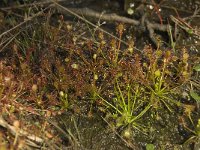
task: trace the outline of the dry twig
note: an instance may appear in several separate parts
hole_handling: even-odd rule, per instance
[[[10,131],[11,134],[15,136],[17,135],[27,137],[27,141],[29,144],[31,140],[34,144],[30,146],[34,146],[38,144],[42,144],[44,141],[43,139],[34,135],[32,135],[25,131],[21,129],[17,130],[19,129],[16,129],[16,127],[12,126],[5,121],[1,115],[0,118],[0,126],[1,126],[5,128],[9,131]],[[35,142],[37,143],[34,143]]]
[[[50,5],[43,10],[39,12],[31,17],[26,18],[25,20],[12,28],[6,31],[1,34],[0,33],[0,38],[1,38],[5,35],[16,29],[20,27],[29,21],[30,21],[36,17],[37,17],[43,14],[45,10],[46,10],[52,7],[52,5]]]
[[[168,25],[163,25],[156,23],[151,23],[145,16],[141,21],[133,19],[132,19],[125,17],[120,16],[116,14],[103,14],[87,8],[82,8],[78,9],[72,8],[67,8],[59,4],[53,0],[52,1],[56,7],[59,11],[66,15],[70,15],[70,14],[75,16],[89,24],[103,32],[118,40],[127,45],[129,44],[113,35],[102,29],[98,27],[94,24],[87,20],[81,16],[80,15],[96,18],[108,21],[113,21],[125,23],[130,24],[136,26],[144,26],[144,29],[147,29],[149,32],[149,36],[156,46],[157,44],[157,43],[154,37],[154,32],[155,30],[164,31],[164,32],[168,31]]]

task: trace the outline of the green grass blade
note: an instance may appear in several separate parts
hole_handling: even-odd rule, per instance
[[[198,102],[200,102],[200,97],[197,93],[192,90],[190,92],[191,97]]]
[[[144,115],[150,108],[152,105],[150,104],[149,103],[141,113],[140,111],[140,114],[133,118],[131,121],[132,122],[138,119]]]
[[[116,108],[118,107],[116,107],[107,101],[102,97],[99,95],[97,96],[102,99],[106,104],[110,106],[118,112],[118,113],[122,115],[123,113],[118,109]]]

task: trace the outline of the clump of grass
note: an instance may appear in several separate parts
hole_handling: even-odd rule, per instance
[[[136,128],[136,129],[141,131],[141,125],[138,124],[137,121],[139,119],[149,110],[151,106],[150,103],[145,105],[145,102],[141,100],[140,101],[141,95],[141,90],[139,86],[135,86],[135,88],[134,89],[132,84],[132,86],[128,84],[122,89],[119,83],[116,79],[116,83],[114,87],[114,91],[112,100],[107,100],[99,95],[98,97],[103,101],[105,106],[106,106],[106,111],[108,111],[109,112],[108,117],[110,117],[116,120],[116,127],[131,125],[131,127]]]

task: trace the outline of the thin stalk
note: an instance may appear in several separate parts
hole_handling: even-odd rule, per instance
[[[172,112],[172,110],[171,109],[165,101],[166,100],[161,99],[161,100],[170,112]]]
[[[117,87],[119,91],[120,95],[120,97],[122,100],[124,110],[127,111],[127,105],[126,105],[124,97],[122,92],[119,86],[118,81],[116,81],[117,83]]]
[[[132,106],[131,110],[131,114],[132,116],[133,112],[135,105],[137,96],[139,92],[138,87],[137,87],[134,97]]]
[[[171,43],[172,48],[175,53],[175,46],[176,44],[173,39],[171,28],[170,24],[168,28],[170,29],[168,29]]]
[[[161,91],[162,85],[164,81],[163,80],[166,66],[165,61],[163,67],[161,74],[161,76],[159,82],[159,91]]]
[[[97,96],[100,98],[107,104],[113,108],[121,115],[124,114],[122,112],[110,103],[104,99],[104,98],[99,95]]]
[[[133,118],[131,121],[132,122],[142,117],[149,109],[152,105],[150,103],[146,106],[148,107],[144,107],[146,108],[141,112],[140,113],[140,114]]]
[[[178,106],[182,105],[181,106],[184,104],[180,102],[172,99],[168,97],[164,96],[161,97],[164,99],[166,99],[172,102]]]
[[[116,50],[115,48],[115,66],[117,64],[118,60],[119,53],[121,45],[121,42],[122,34],[120,34],[119,37],[120,40],[118,42],[118,46]]]
[[[130,85],[128,83],[128,89],[127,93],[128,99],[128,111],[130,115],[131,113],[130,114],[131,111],[131,96],[130,89]]]

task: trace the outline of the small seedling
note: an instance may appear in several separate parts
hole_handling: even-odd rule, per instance
[[[62,91],[59,92],[60,99],[62,103],[62,107],[65,109],[68,109],[69,105],[68,96],[68,94]]]

